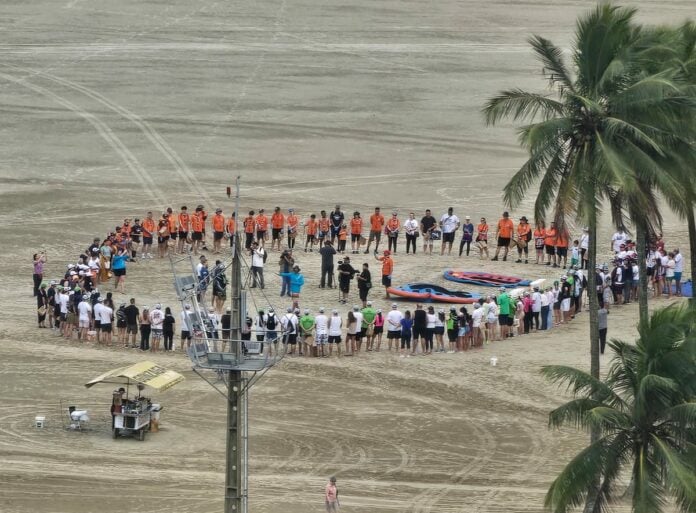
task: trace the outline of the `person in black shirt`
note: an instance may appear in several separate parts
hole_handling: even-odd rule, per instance
[[[350,258],[346,256],[342,262],[338,265],[338,278],[341,297],[340,301],[343,305],[346,303],[351,281],[357,272],[352,266],[350,262]]]
[[[128,249],[130,250],[131,256],[130,262],[135,262],[137,251],[141,242],[141,236],[143,232],[143,228],[140,224],[140,220],[136,218],[130,232],[130,241],[128,245]]]
[[[124,308],[126,320],[126,338],[125,342],[127,346],[130,338],[130,347],[136,348],[136,337],[138,332],[139,314],[139,310],[135,304],[135,298],[130,298],[130,304]]]
[[[333,247],[330,241],[326,240],[323,247],[319,251],[322,258],[320,288],[324,288],[328,277],[328,287],[333,289],[334,257],[336,251]]]
[[[163,322],[164,351],[172,351],[173,347],[173,338],[175,329],[174,326],[176,322],[175,318],[172,313],[170,307],[166,307],[165,312],[165,316]]]
[[[420,227],[423,238],[423,251],[432,254],[432,243],[431,234],[433,230],[437,227],[437,223],[436,219],[432,215],[429,209],[425,211],[425,216],[421,219],[420,223]],[[416,342],[415,337],[414,338],[414,342]],[[415,327],[415,320],[414,325]]]
[[[335,210],[331,212],[330,217],[331,227],[330,225],[331,235],[331,242],[334,243],[336,238],[337,238],[344,221],[344,213],[340,209],[340,205],[336,205]]]
[[[359,296],[362,302],[364,309],[367,305],[367,298],[369,291],[372,286],[371,275],[368,263],[364,263],[362,271],[357,278],[358,282]]]
[[[414,356],[417,352],[418,344],[419,340],[422,340],[423,348],[423,352],[425,352],[425,344],[427,321],[427,315],[421,304],[417,304],[413,314],[413,325],[412,329],[413,333],[413,338],[412,353]]]

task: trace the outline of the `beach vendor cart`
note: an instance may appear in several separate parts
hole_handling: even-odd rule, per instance
[[[143,395],[143,391],[150,389],[160,392],[170,388],[185,379],[182,375],[174,371],[166,369],[152,362],[144,361],[133,365],[112,370],[97,377],[85,384],[88,389],[99,383],[103,383],[119,385],[112,393],[111,413],[112,417],[112,432],[114,439],[123,436],[133,436],[143,441],[147,431],[157,432],[159,427],[160,404],[153,403],[151,398]],[[134,387],[134,396],[129,395]]]

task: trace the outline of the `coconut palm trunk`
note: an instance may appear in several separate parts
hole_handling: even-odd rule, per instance
[[[640,216],[634,217],[636,232],[636,247],[639,270],[639,321],[641,325],[648,322],[649,318],[648,305],[648,280],[646,266],[646,256],[647,230],[645,226],[641,221]]]
[[[687,219],[689,239],[690,249],[690,262],[692,286],[693,291],[693,281],[696,280],[696,220],[695,220],[693,207],[687,209]],[[696,294],[692,294],[692,296],[689,300],[692,306],[696,306]]]

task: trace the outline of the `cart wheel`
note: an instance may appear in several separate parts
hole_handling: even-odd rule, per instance
[[[116,439],[119,435],[119,429],[117,428],[113,428],[112,433],[114,439]]]
[[[139,439],[140,441],[144,441],[145,437],[145,429],[141,429],[139,432]]]

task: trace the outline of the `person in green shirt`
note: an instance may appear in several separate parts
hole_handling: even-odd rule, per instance
[[[501,286],[500,292],[496,299],[496,303],[498,306],[498,312],[500,331],[501,339],[507,338],[510,334],[511,316],[510,318],[511,310],[511,303],[510,298],[505,288]]]
[[[311,354],[310,345],[314,343],[311,339],[315,325],[315,320],[308,309],[305,309],[303,314],[299,321],[300,333],[306,354]],[[321,345],[321,353],[324,357],[323,345]]]
[[[376,314],[376,310],[372,306],[372,302],[368,301],[365,308],[362,309],[363,319],[361,327],[362,333],[362,338],[366,338],[367,342],[367,351],[372,351],[375,336],[374,331],[374,325]]]

